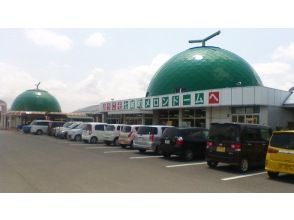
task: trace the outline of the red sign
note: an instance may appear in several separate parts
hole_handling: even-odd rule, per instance
[[[113,103],[112,104],[112,110],[116,110],[116,102],[115,102]]]
[[[211,104],[219,104],[220,102],[219,95],[219,91],[214,91],[216,92],[209,92],[209,98],[208,103]]]
[[[110,103],[107,103],[107,111],[110,111]]]
[[[117,102],[117,109],[120,110],[122,109],[122,102]]]

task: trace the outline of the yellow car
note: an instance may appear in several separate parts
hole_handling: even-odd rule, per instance
[[[279,173],[281,173],[294,174],[294,130],[290,130],[286,131],[278,131],[274,132],[270,140],[267,153],[266,158],[265,168],[270,178],[274,178],[278,177]]]

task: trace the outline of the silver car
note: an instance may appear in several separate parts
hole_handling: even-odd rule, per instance
[[[141,153],[143,153],[147,150],[151,150],[157,153],[159,153],[158,151],[158,147],[160,144],[160,139],[162,136],[164,130],[168,127],[172,127],[173,126],[157,125],[152,125],[148,126],[145,126],[139,127],[137,134],[133,142],[134,148],[134,149],[138,149]]]

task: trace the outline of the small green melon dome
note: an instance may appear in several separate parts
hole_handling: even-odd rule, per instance
[[[229,51],[216,47],[211,47],[205,46],[203,47],[195,47],[184,51],[174,56],[163,65],[160,68],[153,77],[147,90],[146,96],[153,96],[174,93],[180,90],[184,92],[222,88],[243,86],[241,87],[250,86],[262,86],[262,81],[252,67],[243,59],[237,55]]]
[[[59,104],[56,98],[46,91],[38,89],[31,89],[33,90],[28,90],[24,92],[17,96],[12,105],[11,110],[12,111],[33,111],[52,112],[61,112],[61,109]]]

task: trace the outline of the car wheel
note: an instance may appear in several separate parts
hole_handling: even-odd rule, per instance
[[[76,141],[81,141],[81,135],[76,135],[74,139]]]
[[[239,170],[244,173],[248,171],[249,167],[249,163],[247,159],[246,158],[242,158],[244,159],[241,159],[239,166]]]
[[[92,137],[90,140],[90,144],[96,144],[98,140],[97,139],[96,137]]]
[[[190,161],[194,158],[194,154],[192,150],[190,149],[186,149],[183,154],[182,157],[185,161]]]
[[[156,147],[154,152],[160,155],[162,154],[162,150],[158,147],[160,146],[158,146]]]
[[[119,146],[119,143],[118,138],[116,138],[113,143],[114,146]]]
[[[218,162],[214,161],[207,161],[207,165],[211,168],[216,168],[218,164]]]
[[[170,158],[171,154],[169,153],[164,153],[166,152],[162,153],[162,155],[166,158]]]
[[[141,153],[145,153],[146,151],[146,149],[139,149],[140,154]]]
[[[120,144],[121,148],[124,148],[125,150],[126,146],[126,145],[121,144],[121,146]]]
[[[108,146],[110,146],[110,142],[106,141],[104,143]]]
[[[279,176],[279,172],[275,172],[267,171],[268,175],[271,179],[275,179],[276,178]]]
[[[42,130],[37,130],[36,134],[38,135],[42,135],[43,131],[42,133]]]

